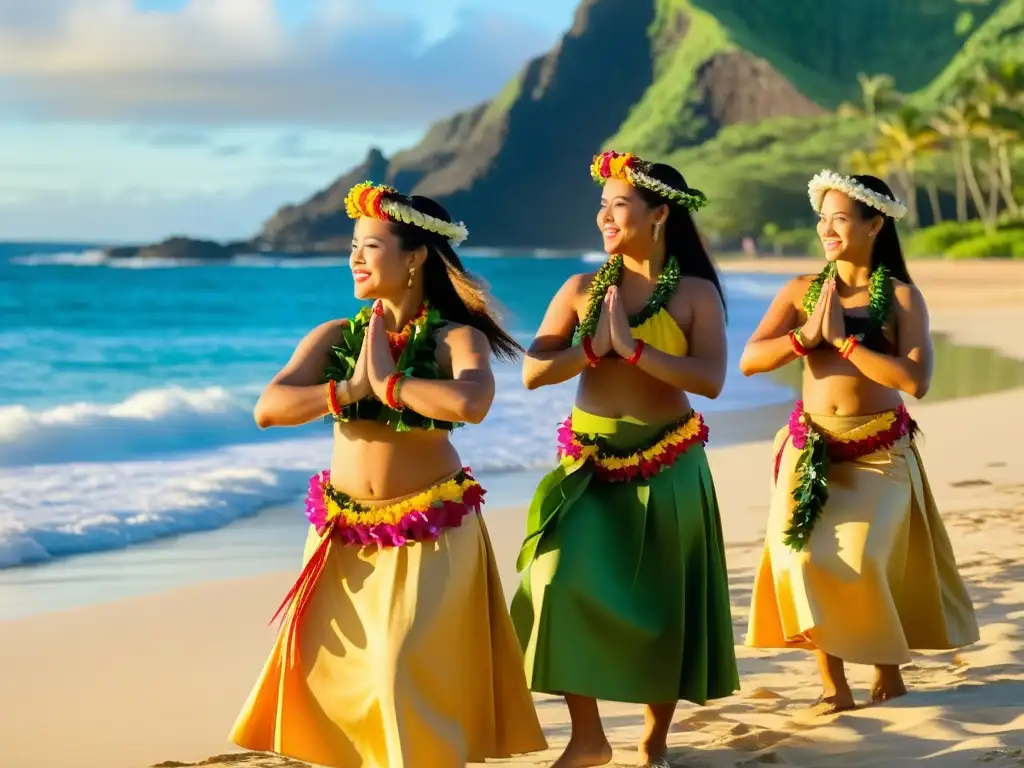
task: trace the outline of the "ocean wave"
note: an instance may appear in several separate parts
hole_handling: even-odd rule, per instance
[[[230,393],[208,391],[178,396],[175,407],[170,406],[166,391],[157,396],[137,397],[111,408],[80,407],[59,413],[36,414],[27,422],[37,431],[26,430],[24,418],[18,425],[22,439],[2,444],[7,464],[0,469],[0,569],[71,555],[121,548],[167,536],[215,529],[275,504],[296,501],[296,516],[301,513],[300,497],[310,475],[328,464],[331,453],[330,431],[295,439],[296,430],[275,431],[285,439],[153,457],[153,445],[146,445],[146,438],[165,447],[170,443],[166,435],[191,413],[191,425],[179,433],[196,439],[196,421],[204,414],[222,414]],[[478,473],[519,471],[550,465],[554,457],[553,434],[572,400],[572,389],[554,387],[541,398],[531,398],[528,421],[522,393],[511,391],[499,396],[485,425],[455,432],[453,439],[465,463]],[[107,456],[107,460],[70,460],[54,463],[59,456]],[[105,429],[115,442],[129,445],[115,450],[108,440],[96,439]],[[31,445],[36,459],[22,460],[22,446]],[[50,450],[48,465],[37,461],[45,447]],[[150,419],[148,431],[141,425],[159,411],[164,418]],[[251,432],[257,432],[247,412]]]
[[[100,464],[76,463],[0,470],[0,564],[1,568],[40,562],[59,557],[90,552],[117,549],[171,535],[214,529],[255,513],[269,505],[295,499],[319,454],[329,455],[329,439],[266,446],[240,446],[177,460],[116,462]]]
[[[10,258],[11,263],[23,266],[39,266],[48,265],[71,266],[98,266],[106,263],[106,256],[102,250],[87,250],[52,253],[31,254]]]
[[[59,405],[45,410],[32,410],[22,405],[0,406],[0,467],[7,467],[79,461],[114,461],[140,455],[169,452],[250,441],[260,438],[250,411],[255,400],[249,387],[245,393],[214,387],[195,390],[175,386],[139,391],[121,402],[106,404],[83,402]]]

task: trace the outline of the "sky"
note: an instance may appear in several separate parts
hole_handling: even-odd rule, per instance
[[[570,27],[577,0],[91,0],[0,0],[0,240],[135,242],[182,234],[225,240],[248,237],[281,205],[303,200],[362,159],[371,145],[388,153],[415,143],[430,122],[489,98],[532,57],[546,51]]]

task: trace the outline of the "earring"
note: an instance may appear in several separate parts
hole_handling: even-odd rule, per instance
[[[656,242],[659,240],[661,227],[662,225],[661,221],[657,221],[654,227],[654,241]]]
[[[415,267],[410,267],[408,277],[407,288],[413,288],[413,283],[415,272]]]

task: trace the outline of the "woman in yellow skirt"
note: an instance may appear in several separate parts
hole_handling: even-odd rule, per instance
[[[775,444],[773,490],[763,557],[755,580],[746,645],[761,648],[804,648],[814,650],[825,690],[811,711],[826,714],[854,708],[855,700],[845,677],[844,662],[874,665],[876,671],[870,699],[877,703],[906,694],[899,666],[910,661],[910,649],[946,650],[967,645],[979,639],[972,602],[958,573],[950,542],[937,510],[914,440],[916,427],[902,402],[901,391],[917,398],[926,395],[933,369],[927,307],[906,269],[895,223],[907,210],[883,181],[872,176],[843,177],[826,169],[812,179],[808,188],[828,262],[820,274],[794,278],[777,296],[746,347],[740,365],[745,375],[770,371],[804,357],[802,397]]]
[[[346,200],[347,213],[356,220],[350,263],[357,298],[378,300],[351,319],[328,321],[310,332],[260,398],[254,416],[261,427],[298,425],[329,415],[335,425],[331,469],[312,476],[305,508],[310,522],[302,572],[280,608],[282,624],[270,656],[230,735],[236,745],[338,768],[448,768],[544,749],[546,744],[524,676],[522,655],[512,628],[480,507],[484,493],[449,441],[451,430],[464,422],[479,423],[488,412],[494,393],[491,353],[514,360],[522,349],[495,321],[480,287],[465,271],[452,246],[468,235],[438,203],[367,183],[354,186]]]

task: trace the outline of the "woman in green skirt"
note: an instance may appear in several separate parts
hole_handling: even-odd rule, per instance
[[[704,449],[708,429],[688,402],[687,391],[714,399],[721,391],[726,371],[725,311],[720,282],[689,213],[707,202],[674,168],[610,151],[594,158],[591,173],[604,188],[597,220],[610,259],[595,273],[572,276],[553,299],[527,357],[523,379],[530,390],[580,376],[576,405],[559,432],[559,466],[542,480],[529,510],[527,535],[517,562],[523,578],[512,604],[512,617],[525,652],[527,677],[533,691],[564,695],[572,718],[572,735],[555,768],[604,765],[613,758],[596,706],[598,699],[647,704],[645,733],[638,750],[641,766],[667,766],[667,735],[678,699],[699,703],[728,696],[739,689],[721,525],[714,486]]]

